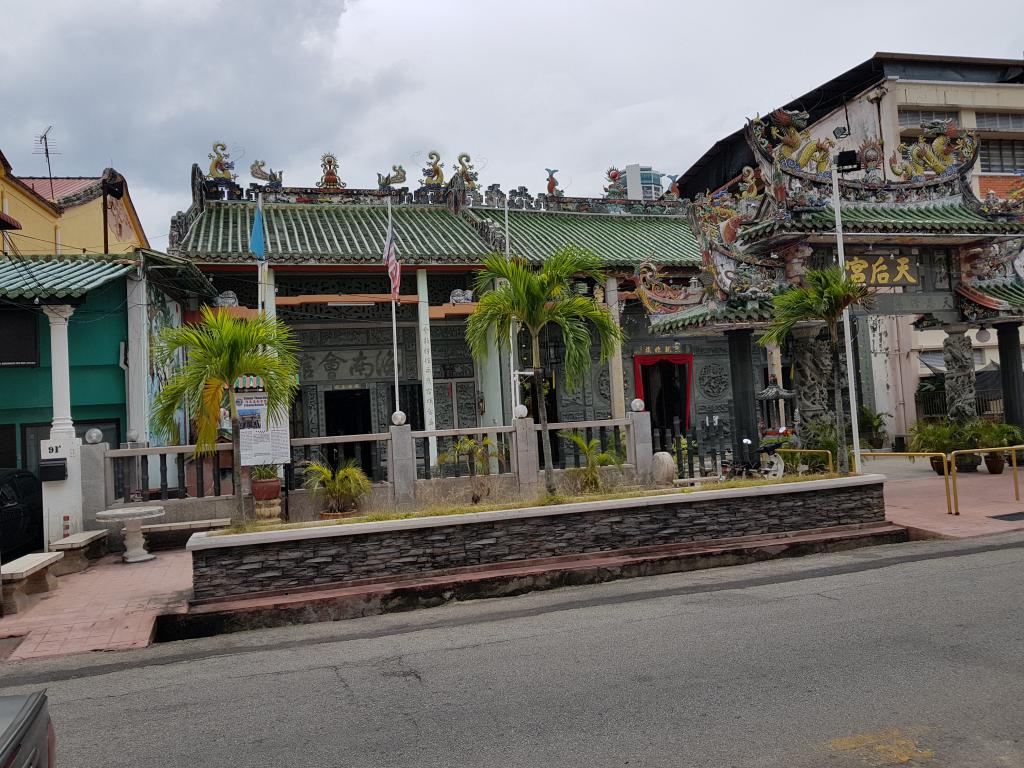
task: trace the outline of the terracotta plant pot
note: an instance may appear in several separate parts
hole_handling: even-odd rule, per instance
[[[984,462],[989,473],[992,474],[1002,474],[1005,466],[1006,460],[1004,455],[999,453],[984,454]]]
[[[349,515],[344,512],[335,512],[321,511],[319,514],[319,520],[337,520],[342,519]]]
[[[252,495],[254,500],[265,501],[276,499],[280,497],[281,488],[279,477],[274,479],[260,480],[255,479],[251,481],[251,487]]]
[[[977,472],[982,462],[981,456],[974,454],[958,455],[955,460],[956,466],[957,473],[972,472]]]
[[[936,456],[928,457],[932,468],[936,474],[940,476],[944,474],[943,469],[943,459]]]

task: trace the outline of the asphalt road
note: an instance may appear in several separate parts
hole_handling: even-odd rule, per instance
[[[339,623],[269,630],[163,645],[142,651],[3,665],[0,692],[49,686],[61,767],[196,766],[530,766],[630,766],[827,768],[891,765],[969,767],[1024,766],[1024,534],[959,542],[922,542],[664,577],[632,580]]]

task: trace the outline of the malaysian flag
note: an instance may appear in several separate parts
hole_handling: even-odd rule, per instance
[[[400,290],[400,275],[401,269],[400,264],[397,258],[397,251],[393,227],[389,222],[388,230],[383,252],[383,259],[388,271],[391,284],[391,293],[393,301],[398,301]]]

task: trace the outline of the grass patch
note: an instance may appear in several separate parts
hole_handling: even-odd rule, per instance
[[[512,502],[471,505],[448,505],[440,504],[413,510],[401,510],[391,509],[368,513],[338,520],[267,524],[251,521],[224,529],[209,532],[210,536],[280,530],[293,530],[315,527],[465,514],[581,502],[641,498],[653,496],[690,493],[793,483],[838,478],[843,476],[836,473],[813,474],[788,476],[778,479],[746,478],[725,480],[693,487],[641,489],[635,487],[596,494],[578,495],[569,497],[560,493],[546,494],[529,502]]]

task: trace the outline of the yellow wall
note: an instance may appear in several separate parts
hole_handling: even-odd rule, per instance
[[[10,242],[21,254],[81,254],[83,247],[88,253],[99,254],[103,253],[102,198],[98,197],[84,204],[68,208],[58,213],[9,178],[0,165],[0,209],[22,224],[22,229],[9,232]],[[130,199],[127,193],[122,201],[128,214],[130,225],[122,238],[118,238],[111,225],[108,240],[110,253],[129,253],[137,247],[149,247]],[[11,248],[5,247],[4,252],[10,252]]]

